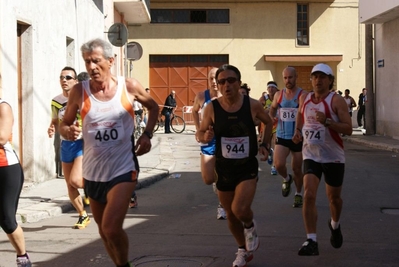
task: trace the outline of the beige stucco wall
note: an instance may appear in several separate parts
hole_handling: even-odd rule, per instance
[[[61,92],[59,81],[59,75],[62,68],[67,65],[71,65],[79,72],[84,70],[84,65],[79,50],[81,44],[91,38],[104,36],[104,17],[91,0],[66,0],[58,1],[38,0],[34,1],[28,0],[1,0],[0,5],[0,71],[2,78],[3,98],[10,102],[13,108],[15,120],[13,137],[15,149],[18,153],[20,147],[19,136],[23,137],[23,154],[22,158],[26,181],[40,182],[54,177],[55,171],[53,140],[48,138],[47,131],[51,119],[50,110],[51,99]],[[22,62],[22,121],[19,120],[18,108],[17,35],[17,23],[29,25],[23,35],[22,40],[23,53]],[[67,37],[73,40],[71,44],[67,49],[66,41]],[[22,132],[19,131],[19,125],[22,125]]]
[[[399,48],[399,18],[385,23],[376,25],[375,26],[375,61],[384,60],[384,67],[378,68],[376,65],[375,74],[375,98],[376,132],[377,134],[390,136],[395,138],[399,138],[399,118],[396,106],[399,98],[398,84],[399,54],[398,52]]]
[[[346,88],[350,88],[354,96],[359,94],[364,85],[364,25],[359,25],[357,1],[346,1],[342,0],[331,3],[310,3],[310,47],[296,47],[296,2],[236,3],[211,3],[203,4],[199,3],[189,4],[165,4],[151,3],[151,8],[230,8],[230,25],[211,24],[207,25],[193,24],[154,24],[134,26],[129,27],[130,41],[137,41],[143,46],[144,54],[141,60],[134,62],[133,76],[137,77],[146,87],[149,82],[149,55],[154,54],[229,54],[230,64],[236,65],[242,73],[242,80],[250,85],[252,89],[251,95],[255,97],[260,95],[265,88],[267,81],[274,79],[283,87],[281,72],[286,65],[313,65],[318,62],[283,62],[277,63],[264,61],[264,55],[343,55],[342,62],[327,62],[332,66],[337,77],[336,88],[342,91]]]

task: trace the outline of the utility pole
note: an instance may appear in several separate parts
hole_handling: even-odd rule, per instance
[[[365,106],[365,116],[366,124],[365,122],[366,135],[373,135],[376,133],[375,116],[375,112],[374,89],[375,91],[374,84],[374,66],[373,31],[373,24],[365,24],[365,65],[366,63],[365,70],[366,78],[365,82],[367,91]]]

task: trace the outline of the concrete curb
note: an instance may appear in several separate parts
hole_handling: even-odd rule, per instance
[[[369,139],[365,139],[353,137],[343,137],[344,140],[350,143],[352,143],[374,148],[382,150],[390,151],[392,152],[399,153],[399,145],[395,145],[391,143],[392,144],[387,143],[375,142],[370,142],[370,140]]]
[[[42,198],[38,204],[35,196],[30,199],[30,197],[22,197],[26,200],[22,203],[20,203],[16,216],[18,223],[32,223],[36,222],[63,214],[73,210],[74,208],[70,202],[69,197],[66,195],[61,197],[47,198]],[[160,153],[159,158],[160,162],[157,166],[150,168],[143,167],[136,187],[136,190],[147,187],[169,176],[176,164],[172,151],[166,139],[162,138],[160,141]],[[28,190],[36,186],[34,185],[30,185],[23,190]]]

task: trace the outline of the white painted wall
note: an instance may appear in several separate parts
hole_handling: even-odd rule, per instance
[[[399,1],[397,0],[359,0],[359,18],[361,23],[381,14],[382,14],[399,6]]]
[[[2,78],[2,97],[11,103],[13,108],[15,120],[14,125],[13,143],[16,151],[20,149],[19,135],[23,136],[23,154],[22,158],[26,181],[40,182],[54,177],[55,172],[53,140],[48,138],[47,131],[51,117],[50,104],[52,98],[61,92],[59,81],[59,75],[62,68],[67,65],[74,67],[78,73],[85,70],[80,51],[81,44],[95,37],[104,37],[104,17],[91,0],[64,0],[60,1],[42,0],[0,0],[0,71]],[[18,117],[18,89],[17,54],[17,23],[27,24],[27,30],[23,33],[22,84],[22,122]],[[72,41],[71,45],[67,49],[66,41],[69,37]],[[23,130],[19,133],[18,126],[21,122]]]

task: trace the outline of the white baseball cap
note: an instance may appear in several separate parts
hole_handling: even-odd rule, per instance
[[[332,70],[328,65],[323,63],[318,63],[320,64],[315,65],[312,70],[311,73],[312,74],[316,72],[322,72],[326,74],[326,75],[330,75],[333,76],[333,74]]]

